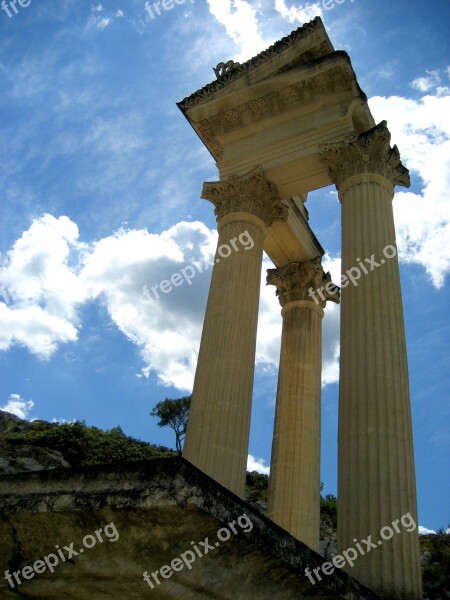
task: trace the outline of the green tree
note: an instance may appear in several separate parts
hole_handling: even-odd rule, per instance
[[[256,471],[246,472],[246,487],[247,497],[249,502],[254,502],[258,501],[267,502],[267,498],[269,479],[268,475],[262,474]]]
[[[157,403],[150,413],[151,416],[159,418],[158,427],[164,427],[169,426],[174,430],[176,438],[176,448],[179,456],[181,456],[182,448],[182,443],[185,436],[191,400],[191,396],[187,396],[179,399],[166,399]]]
[[[321,496],[320,503],[321,519],[330,527],[336,531],[337,525],[337,498],[331,494],[327,494],[325,497]]]

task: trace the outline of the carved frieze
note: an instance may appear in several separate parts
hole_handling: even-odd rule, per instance
[[[354,83],[352,77],[345,67],[339,66],[324,72],[319,73],[308,79],[294,83],[260,97],[238,105],[232,108],[193,124],[202,139],[214,153],[217,160],[223,158],[223,149],[218,138],[223,134],[236,130],[247,125],[285,112],[295,107],[306,103],[322,95],[329,93],[337,93],[350,90]]]

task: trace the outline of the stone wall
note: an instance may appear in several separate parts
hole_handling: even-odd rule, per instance
[[[243,501],[205,475],[185,460],[176,458],[71,469],[66,469],[0,476],[0,572],[17,572],[54,552],[57,557],[59,548],[66,559],[55,566],[53,574],[48,570],[27,580],[20,574],[22,583],[13,589],[2,576],[0,587],[0,598],[67,599],[182,599],[261,600],[313,598],[376,600],[376,596],[342,572],[323,578],[323,582],[312,585],[305,576],[304,569],[321,566],[323,559]],[[190,569],[185,565],[167,579],[159,576],[160,585],[154,584],[153,590],[143,579],[143,572],[152,573],[193,548],[193,541],[204,556],[195,556]],[[218,542],[218,530],[229,529],[233,521],[237,534],[230,532],[230,539]],[[111,523],[118,536],[105,537],[106,526]],[[245,514],[246,529],[238,527],[237,519]],[[207,538],[211,547],[206,555],[201,542]],[[100,528],[104,529],[101,543],[94,535]],[[85,539],[96,540],[92,548],[86,548]],[[77,555],[68,556],[71,543]]]

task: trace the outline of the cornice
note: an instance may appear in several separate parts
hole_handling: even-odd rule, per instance
[[[247,75],[252,71],[271,60],[272,58],[281,54],[315,32],[324,29],[323,23],[319,16],[298,28],[259,54],[242,64],[232,61],[220,63],[214,70],[218,78],[176,104],[182,112],[204,101],[233,82]],[[317,47],[303,53],[281,68],[280,72],[291,69],[295,66],[308,62],[319,56],[333,51],[330,42],[325,41]]]
[[[300,81],[290,81],[287,77],[282,87],[262,91],[260,96],[251,98],[236,105],[231,108],[217,112],[196,122],[190,119],[192,126],[217,161],[222,159],[224,150],[219,137],[268,118],[272,118],[304,105],[326,94],[337,94],[351,91],[355,85],[355,79],[347,53],[336,52],[332,54],[317,60],[309,67]],[[342,56],[346,58],[345,62],[335,61]],[[357,91],[364,100],[364,95],[358,86]]]

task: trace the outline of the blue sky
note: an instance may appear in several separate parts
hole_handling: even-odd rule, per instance
[[[0,406],[28,418],[80,420],[104,429],[119,425],[129,435],[158,444],[174,445],[171,433],[158,428],[148,413],[158,400],[187,395],[191,390],[211,270],[156,301],[144,291],[192,262],[210,259],[217,239],[212,205],[199,198],[203,181],[218,179],[216,165],[176,106],[177,102],[215,78],[212,68],[223,60],[246,60],[316,15],[321,15],[335,48],[348,51],[377,123],[385,118],[405,164],[411,170],[412,188],[399,190],[394,202],[405,309],[415,443],[420,525],[432,529],[449,526],[449,363],[450,128],[449,0],[315,2],[306,6],[287,0],[187,0],[152,18],[141,0],[86,2],[74,0],[32,0],[28,6],[0,11],[0,302]],[[262,287],[249,465],[264,469],[270,461],[281,317],[273,288]],[[322,477],[326,492],[336,493],[339,308],[327,307],[324,325]],[[334,187],[312,193],[307,202],[311,225],[327,252],[325,265],[339,281],[340,255],[340,207]]]

